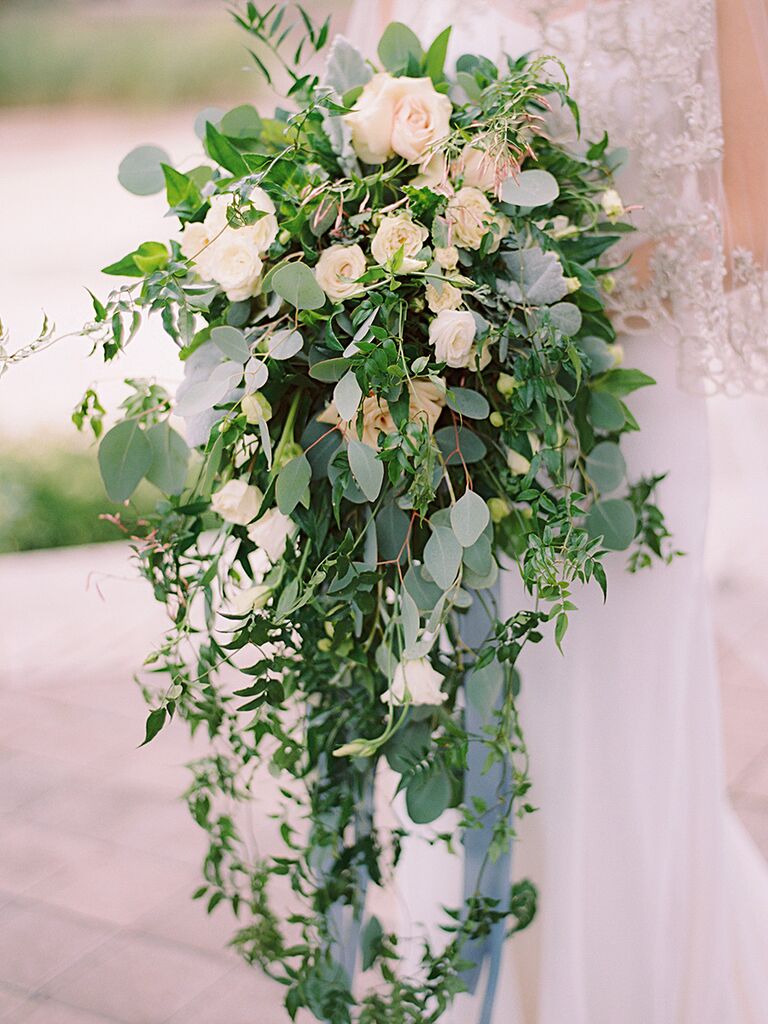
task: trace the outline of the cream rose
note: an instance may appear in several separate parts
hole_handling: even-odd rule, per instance
[[[446,213],[452,240],[457,246],[474,250],[478,249],[494,218],[492,205],[482,191],[473,187],[461,187],[448,202]]]
[[[402,705],[408,702],[414,705],[441,705],[449,696],[441,690],[445,679],[431,664],[426,657],[399,662],[394,671],[391,685],[382,698],[382,702]]]
[[[458,249],[455,246],[451,245],[446,247],[436,247],[434,250],[434,257],[439,266],[444,269],[451,270],[455,269],[458,263],[459,257]]]
[[[381,73],[374,76],[364,87],[352,111],[344,117],[352,132],[352,145],[359,158],[367,163],[382,163],[396,154],[413,163],[421,162],[435,143],[448,134],[452,104],[448,97],[437,92],[430,78],[394,77],[387,73]]]
[[[203,223],[212,237],[224,231],[223,238],[229,232],[236,232],[247,239],[260,254],[264,253],[276,238],[278,230],[274,204],[268,194],[262,188],[254,187],[248,197],[250,204],[257,210],[263,211],[265,215],[253,224],[240,227],[230,226],[228,222],[228,211],[234,200],[234,195],[230,193],[218,194],[210,198],[210,209]]]
[[[427,304],[431,312],[438,313],[444,310],[455,310],[460,306],[463,300],[461,291],[453,285],[443,281],[438,283],[430,282],[426,285],[425,294]]]
[[[366,258],[360,246],[334,244],[323,251],[315,267],[315,276],[318,283],[325,293],[334,303],[363,294],[364,288],[355,282],[366,272]]]
[[[403,252],[403,259],[397,273],[409,273],[424,269],[427,265],[425,260],[415,258],[423,247],[429,233],[425,227],[415,222],[404,212],[385,215],[382,219],[371,244],[371,250],[374,260],[381,266],[386,266],[402,246]]]
[[[282,513],[276,507],[269,510],[258,520],[250,525],[248,529],[248,536],[259,549],[265,552],[271,563],[277,562],[283,555],[286,549],[288,539],[296,532],[297,526],[290,518]]]
[[[418,188],[429,188],[440,194],[451,195],[454,191],[448,180],[448,170],[445,158],[441,153],[436,153],[420,166],[420,173],[413,178],[412,185]]]
[[[197,262],[205,261],[206,249],[211,240],[209,229],[201,222],[193,222],[185,225],[181,235],[180,248],[183,256],[189,259],[197,258]]]
[[[256,249],[247,237],[239,237],[239,232],[229,230],[211,245],[209,258],[205,262],[206,273],[220,285],[229,300],[234,302],[242,301],[260,293],[263,263]]]
[[[230,608],[235,615],[245,615],[253,610],[263,608],[268,601],[271,593],[271,588],[263,584],[260,584],[241,589],[230,598]]]
[[[429,339],[435,350],[435,358],[453,368],[460,368],[469,366],[474,354],[474,342],[476,331],[476,325],[472,312],[456,310],[442,310],[429,325]]]
[[[244,479],[231,479],[211,496],[211,508],[225,521],[238,525],[246,525],[252,521],[257,514],[263,498],[261,491],[256,487],[248,484]]]
[[[464,186],[472,187],[485,192],[494,192],[497,184],[497,178],[496,163],[487,151],[477,147],[466,146],[455,163],[453,170],[455,175],[460,175]]]
[[[410,382],[409,419],[413,421],[424,419],[432,431],[445,403],[445,392],[431,381],[415,379]],[[372,395],[364,397],[362,405],[362,434],[359,439],[370,447],[378,449],[379,433],[391,434],[395,432],[397,428],[386,400]],[[331,402],[325,410],[316,419],[321,422],[339,426],[344,439],[358,438],[357,421],[353,423],[341,419],[335,404]]]

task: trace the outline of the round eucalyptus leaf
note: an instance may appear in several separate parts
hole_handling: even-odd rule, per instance
[[[498,578],[499,572],[498,563],[492,559],[490,570],[486,573],[480,574],[467,567],[464,571],[462,581],[465,587],[472,590],[478,590],[487,589],[494,586]]]
[[[537,169],[522,171],[516,178],[512,177],[507,178],[502,184],[501,191],[501,198],[504,202],[514,205],[525,207],[536,207],[549,204],[558,197],[560,191],[557,179],[547,171]]]
[[[548,310],[550,318],[555,327],[568,336],[574,336],[580,330],[583,320],[581,312],[577,306],[571,302],[560,302],[550,306]]]
[[[590,398],[589,407],[589,413],[593,426],[597,429],[611,432],[621,430],[624,425],[626,417],[620,401],[614,396],[605,392],[593,392]]]
[[[494,658],[491,662],[479,669],[470,672],[466,681],[466,692],[468,701],[478,710],[488,717],[498,705],[504,688],[505,676],[504,667]]]
[[[311,310],[318,309],[324,305],[326,300],[325,294],[318,284],[313,273],[307,265],[303,263],[296,262],[286,264],[277,269],[271,277],[270,281],[272,289],[290,304],[301,310]]]
[[[483,532],[471,547],[464,548],[463,557],[464,565],[478,577],[485,577],[492,572],[493,554],[491,539]]]
[[[477,462],[485,457],[487,450],[485,444],[476,433],[463,426],[456,427],[448,426],[435,431],[435,439],[442,453],[447,465],[461,464],[462,460],[468,464]]]
[[[302,335],[299,331],[290,329],[282,329],[274,332],[269,338],[269,356],[274,359],[279,361],[290,359],[302,349],[303,345],[303,339]]]
[[[153,452],[152,446],[136,420],[130,419],[117,424],[101,440],[98,452],[98,461],[103,481],[108,495],[113,501],[120,502],[126,501],[131,495],[152,464]]]
[[[119,166],[118,173],[118,181],[128,191],[137,195],[150,195],[163,191],[165,187],[165,179],[161,164],[171,165],[171,159],[168,153],[160,147],[149,145],[143,145],[132,150],[124,157]]]
[[[631,504],[623,499],[607,499],[596,503],[589,512],[586,523],[589,536],[593,539],[602,537],[602,546],[608,550],[625,550],[633,540],[637,526],[635,513]]]
[[[411,820],[417,824],[426,824],[435,820],[450,806],[452,793],[450,778],[439,766],[433,765],[427,769],[416,773],[406,787],[406,807]]]
[[[601,338],[594,336],[589,336],[578,339],[578,344],[589,359],[590,366],[593,374],[599,374],[613,367],[614,363],[614,356],[606,342]]]
[[[154,425],[145,432],[152,449],[152,462],[145,474],[147,480],[159,488],[164,494],[177,495],[181,493],[185,486],[190,450],[184,439],[165,422]]]
[[[444,590],[448,589],[454,582],[458,573],[462,558],[462,547],[451,529],[441,526],[433,527],[432,533],[424,549],[424,560],[426,568],[435,583]]]
[[[218,128],[225,113],[222,108],[210,106],[201,110],[195,118],[194,125],[194,132],[199,139],[204,140],[206,136],[206,126],[209,122]]]
[[[242,331],[233,326],[218,326],[211,329],[210,339],[223,354],[230,360],[237,362],[244,363],[249,359],[250,351]]]
[[[384,465],[376,456],[376,451],[368,445],[351,438],[348,443],[348,459],[353,478],[369,502],[375,501],[381,490],[384,477]]]
[[[416,603],[420,611],[430,611],[435,608],[444,592],[432,581],[426,579],[421,566],[412,565],[405,576],[404,585]]]
[[[490,411],[489,404],[486,398],[475,390],[457,387],[446,390],[446,402],[449,407],[458,413],[468,418],[482,420],[487,418]]]
[[[409,719],[403,727],[395,732],[384,748],[384,753],[391,768],[400,775],[412,769],[427,756],[431,745],[431,736],[432,730],[427,722],[419,722],[412,719],[409,712]]]
[[[385,30],[379,42],[378,49],[378,55],[384,67],[389,71],[397,71],[406,68],[411,58],[419,64],[423,57],[423,51],[419,39],[409,27],[399,22],[391,22]]]
[[[490,514],[487,504],[475,491],[467,490],[461,498],[450,509],[450,520],[453,532],[463,548],[470,548],[481,536],[490,519]]]
[[[265,361],[261,358],[254,356],[249,359],[245,366],[244,370],[245,390],[247,394],[252,394],[261,389],[268,380],[268,370]]]
[[[338,357],[334,358],[321,360],[311,365],[309,370],[309,374],[313,379],[328,383],[332,383],[341,379],[347,371],[350,365],[348,359]]]
[[[342,420],[350,421],[355,417],[362,398],[362,391],[353,371],[348,371],[335,386],[333,394],[333,400]]]
[[[255,107],[249,104],[245,104],[236,107],[224,114],[217,126],[221,132],[231,138],[254,139],[260,137],[263,125],[262,120]]]
[[[376,526],[381,560],[390,561],[398,558],[403,559],[407,556],[404,548],[410,524],[410,517],[393,503],[389,502],[382,507],[376,516]]]
[[[601,494],[606,494],[616,489],[624,478],[626,470],[625,460],[618,446],[614,442],[604,441],[596,445],[586,459],[586,470],[589,477],[594,483]]]

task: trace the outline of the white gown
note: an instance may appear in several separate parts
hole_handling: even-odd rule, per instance
[[[531,758],[532,802],[541,809],[525,819],[514,852],[514,876],[532,878],[541,895],[535,923],[508,942],[492,1024],[766,1024],[768,1020],[768,869],[727,804],[721,753],[719,703],[703,559],[709,481],[705,398],[680,388],[681,375],[715,387],[737,376],[733,367],[758,353],[735,352],[724,338],[709,337],[698,313],[676,298],[664,260],[665,315],[649,316],[652,294],[641,311],[652,327],[621,335],[627,363],[654,375],[659,385],[632,395],[631,406],[643,429],[625,440],[630,477],[668,471],[658,497],[683,558],[630,577],[622,554],[610,556],[608,601],[604,606],[597,587],[580,592],[562,658],[549,642],[524,652],[522,719]],[[484,51],[496,58],[499,42],[515,54],[537,44],[534,22],[523,26],[509,15],[514,8],[542,7],[533,0],[499,4],[504,13],[476,0],[411,3],[401,0],[379,15],[409,23],[427,44],[446,23],[454,24],[453,54]],[[397,882],[406,935],[420,921],[437,937],[440,906],[460,903],[461,861],[415,839],[408,844]],[[369,47],[380,27],[371,3],[363,3],[353,15],[350,36]],[[476,1024],[478,998],[463,996],[447,1019],[453,1024]],[[512,571],[503,580],[502,603],[511,613],[525,601]],[[710,216],[702,190],[692,197],[689,180],[681,184],[692,215]],[[583,35],[581,11],[556,24]],[[643,192],[643,173],[630,165],[628,188]],[[701,268],[674,265],[681,293],[684,274],[703,273]],[[663,244],[650,210],[647,235]],[[601,0],[600,9],[627,8],[623,0]],[[603,82],[605,97],[622,76]],[[755,363],[742,374],[757,383]],[[633,201],[653,202],[648,189]],[[659,277],[650,287],[662,298]]]

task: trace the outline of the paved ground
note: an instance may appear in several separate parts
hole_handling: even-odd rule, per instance
[[[131,672],[162,623],[141,582],[126,579],[124,547],[110,546],[0,558],[0,921],[0,1020],[29,1024],[284,1024],[277,989],[224,950],[232,929],[225,909],[207,919],[201,905],[190,902],[202,850],[199,834],[176,797],[187,778],[181,764],[192,752],[181,728],[163,734],[162,742],[137,751],[143,714],[142,700],[130,680]],[[740,814],[768,857],[768,675],[761,657],[768,604],[758,582],[743,569],[737,579],[722,579],[716,591],[730,788]]]

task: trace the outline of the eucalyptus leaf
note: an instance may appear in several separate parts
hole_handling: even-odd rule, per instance
[[[597,488],[603,495],[616,489],[623,480],[626,472],[626,466],[624,458],[617,444],[608,441],[604,441],[597,444],[586,458],[586,472]]]
[[[602,546],[608,550],[625,550],[633,540],[637,526],[635,512],[629,501],[622,499],[605,499],[597,502],[588,513],[586,523],[589,536],[593,539],[602,537]]]
[[[549,307],[548,312],[552,323],[564,334],[571,337],[577,334],[581,327],[583,318],[580,310],[573,302],[559,302]]]
[[[250,350],[242,331],[233,326],[219,326],[211,329],[210,339],[223,354],[230,360],[244,364],[249,358]]]
[[[446,392],[446,403],[451,409],[468,418],[482,420],[489,416],[490,408],[487,399],[477,391],[471,389],[459,387],[451,387]]]
[[[267,367],[264,359],[257,356],[252,356],[247,362],[244,369],[245,390],[246,394],[252,394],[261,389],[267,382],[269,376]]]
[[[391,72],[402,70],[407,67],[411,58],[417,62],[421,62],[424,55],[419,39],[407,25],[399,22],[391,22],[385,30],[379,42],[378,49],[378,54],[384,68]]]
[[[475,542],[463,551],[463,562],[466,567],[479,577],[486,577],[492,572],[493,552],[491,541],[486,534],[482,533]]]
[[[275,493],[279,510],[285,515],[290,515],[304,496],[311,479],[311,468],[307,457],[303,454],[288,462],[281,470],[277,478]]]
[[[159,147],[151,145],[142,145],[129,152],[120,163],[118,171],[118,181],[128,191],[136,195],[150,195],[163,191],[165,187],[165,177],[162,165],[172,165],[171,158],[165,150]]]
[[[277,269],[271,277],[271,286],[274,291],[293,306],[301,310],[312,310],[321,308],[325,304],[326,298],[325,294],[318,284],[313,273],[305,263],[292,262],[284,265]]]
[[[351,421],[356,415],[362,396],[362,391],[354,373],[350,371],[336,384],[333,394],[333,400],[342,420]]]
[[[510,177],[503,182],[501,188],[501,201],[514,205],[531,208],[549,204],[559,196],[560,190],[557,179],[547,171],[539,169],[523,170],[516,178]]]
[[[481,668],[473,670],[468,674],[465,686],[468,701],[489,720],[498,706],[504,689],[505,677],[504,667],[495,658],[486,665]]]
[[[467,490],[461,498],[450,508],[450,522],[455,536],[463,548],[469,548],[477,542],[490,520],[490,514],[487,504],[475,491]]]
[[[568,294],[568,287],[562,265],[554,252],[542,250],[538,245],[530,248],[503,254],[502,258],[508,270],[508,278],[497,279],[497,287],[514,302],[527,302],[533,305],[548,305],[558,302]]]
[[[462,547],[451,529],[440,526],[434,527],[424,550],[424,560],[426,568],[436,584],[444,590],[449,589],[455,581],[462,561]]]
[[[277,330],[269,336],[269,356],[276,360],[286,360],[291,358],[299,352],[303,346],[303,336],[298,330],[290,329]]]
[[[451,783],[447,773],[436,764],[424,770],[418,771],[410,780],[406,789],[406,807],[411,820],[418,824],[427,824],[437,819],[450,806],[452,791]]]
[[[375,450],[368,445],[351,438],[348,443],[348,457],[352,475],[361,490],[369,501],[375,501],[381,490],[384,477],[384,465],[376,456]]]
[[[589,407],[590,417],[595,428],[611,432],[621,430],[624,425],[626,418],[621,402],[613,395],[602,392],[595,392],[590,396]]]
[[[409,530],[410,520],[409,516],[400,509],[394,503],[390,502],[383,505],[376,516],[376,524],[380,557],[386,561],[405,558],[406,554],[404,549]]]
[[[448,426],[435,431],[435,439],[447,465],[461,464],[463,460],[467,464],[478,462],[485,457],[487,449],[484,443],[474,432],[463,426],[456,427]]]
[[[113,501],[122,502],[128,499],[151,466],[153,457],[153,448],[136,419],[130,419],[117,424],[101,440],[98,452],[98,461],[103,481],[108,495]]]
[[[184,439],[164,421],[149,428],[145,433],[152,449],[152,459],[150,467],[145,473],[146,479],[155,485],[164,493],[170,495],[179,495],[185,486],[190,450]]]

